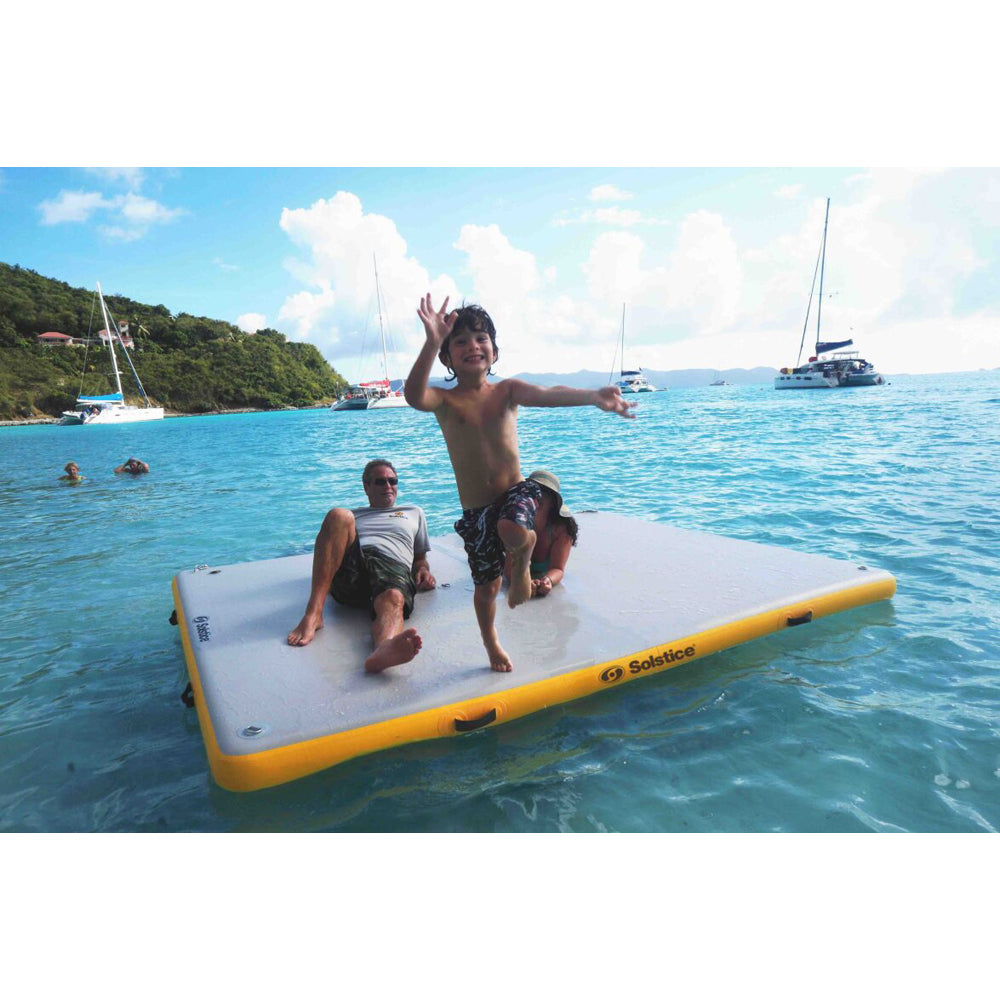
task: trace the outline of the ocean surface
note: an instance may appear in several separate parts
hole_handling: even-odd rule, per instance
[[[322,410],[180,418],[121,427],[0,427],[0,561],[4,575],[0,624],[0,831],[827,831],[996,831],[1000,814],[1000,372],[896,377],[884,388],[778,393],[769,386],[692,388],[641,396],[638,420],[626,421],[591,409],[520,411],[522,469],[546,466],[560,475],[567,503],[853,560],[890,570],[899,581],[896,598],[749,643],[613,690],[465,737],[412,745],[360,758],[279,788],[248,794],[227,793],[211,779],[195,712],[179,701],[187,677],[178,629],[169,624],[172,576],[179,570],[308,552],[327,508],[363,504],[359,470],[370,457],[389,456],[400,469],[402,499],[425,507],[432,535],[449,533],[459,504],[444,446],[433,417],[408,410],[335,414]],[[133,455],[150,463],[152,474],[137,478],[112,475],[113,467]],[[78,461],[86,482],[72,487],[57,480],[68,460]],[[621,558],[644,572],[643,553],[622,551]],[[669,577],[652,573],[650,586],[670,587]]]

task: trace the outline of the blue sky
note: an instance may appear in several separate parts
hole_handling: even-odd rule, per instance
[[[314,344],[349,379],[375,374],[372,254],[378,261],[392,345],[390,375],[405,375],[422,340],[414,309],[422,292],[481,302],[496,319],[502,353],[499,372],[610,370],[623,302],[626,306],[626,362],[650,368],[782,366],[795,361],[828,196],[831,200],[823,334],[854,337],[858,348],[886,372],[956,370],[999,366],[1000,170],[993,139],[993,35],[973,29],[979,9],[956,0],[943,20],[936,11],[910,10],[904,27],[887,4],[845,0],[833,15],[779,0],[749,6],[710,1],[660,14],[648,4],[622,0],[612,10],[509,0],[502,12],[453,1],[320,6],[289,0],[278,10],[232,18],[229,5],[178,0],[171,16],[147,25],[132,6],[100,0],[86,8],[66,6],[53,33],[49,8],[15,8],[5,24],[13,41],[0,64],[0,86],[10,95],[0,139],[0,258],[79,286],[101,285],[137,300],[253,327],[260,323]],[[44,73],[39,67],[37,38],[45,38]]]
[[[1000,365],[996,288],[1000,286],[1000,171],[994,169],[408,168],[27,168],[0,171],[0,258],[85,288],[100,280],[106,290],[170,309],[225,319],[251,329],[266,325],[313,344],[348,378],[366,377],[381,365],[374,346],[373,254],[378,262],[391,340],[390,376],[404,375],[422,340],[414,309],[422,291],[483,303],[497,321],[503,373],[610,369],[623,302],[626,306],[627,362],[650,368],[783,366],[795,360],[828,196],[831,200],[824,306],[824,335],[855,337],[856,346],[887,372],[957,370]]]

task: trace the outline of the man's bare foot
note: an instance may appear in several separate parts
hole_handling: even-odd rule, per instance
[[[410,661],[415,657],[422,646],[422,640],[415,628],[411,628],[379,644],[370,656],[365,660],[365,671],[372,673],[378,673],[392,666],[399,665]]]
[[[297,627],[288,634],[287,640],[289,645],[296,646],[304,646],[310,643],[316,632],[324,627],[322,614],[315,616],[307,613],[301,620]]]
[[[528,531],[524,546],[510,550],[511,559],[510,582],[508,593],[508,607],[514,608],[530,599],[532,595],[532,590],[530,572],[530,557],[535,545],[536,535],[534,531]]]
[[[497,672],[511,672],[513,669],[513,664],[510,658],[500,645],[498,639],[490,641],[483,641],[489,657],[491,670]]]

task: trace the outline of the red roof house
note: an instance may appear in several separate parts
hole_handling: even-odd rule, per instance
[[[46,332],[37,335],[37,342],[44,345],[55,346],[69,346],[74,345],[78,342],[72,337],[58,332]]]

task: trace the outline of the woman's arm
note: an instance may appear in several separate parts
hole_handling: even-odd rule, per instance
[[[549,568],[538,582],[533,581],[533,596],[544,597],[564,579],[566,566],[572,546],[572,541],[565,529],[559,526],[555,531],[549,552]]]

